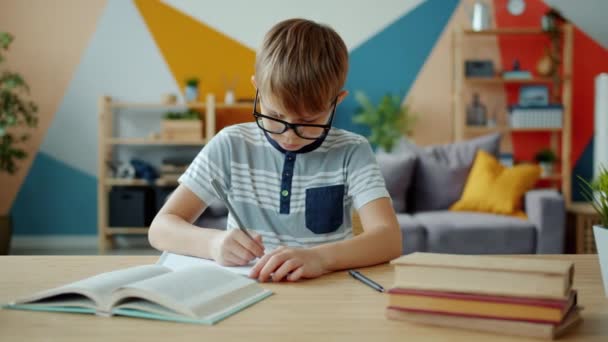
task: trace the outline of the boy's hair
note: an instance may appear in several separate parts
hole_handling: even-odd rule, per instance
[[[282,107],[276,109],[295,113],[299,115],[326,111],[344,85],[348,68],[348,52],[345,44],[339,35],[330,27],[306,19],[289,19],[274,25],[266,35],[256,58],[255,73],[256,83],[262,98],[270,98],[276,105]]]

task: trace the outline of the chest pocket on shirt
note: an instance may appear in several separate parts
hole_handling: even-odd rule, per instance
[[[317,234],[321,234],[330,233],[338,229],[343,222],[344,191],[345,189],[344,185],[329,186],[306,189],[306,204],[305,213],[306,225],[308,229]]]

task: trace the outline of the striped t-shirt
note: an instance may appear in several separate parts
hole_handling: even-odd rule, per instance
[[[294,247],[307,247],[352,238],[351,209],[358,209],[370,201],[389,195],[371,147],[364,137],[344,130],[332,128],[324,140],[314,142],[298,152],[285,151],[254,123],[245,123],[227,127],[219,132],[200,152],[178,181],[208,204],[219,199],[210,184],[213,177],[220,182],[237,214],[247,228],[255,231],[262,236],[266,248],[274,249],[279,245]],[[238,227],[229,213],[227,224],[229,229]]]

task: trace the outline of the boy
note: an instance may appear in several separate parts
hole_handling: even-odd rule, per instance
[[[223,129],[202,150],[179,180],[180,184],[152,222],[149,233],[150,243],[157,249],[214,260],[223,265],[244,265],[259,257],[249,276],[263,281],[296,281],[302,278],[314,278],[333,271],[382,263],[400,256],[402,249],[401,233],[381,174],[367,139],[353,133],[331,128],[336,106],[348,95],[343,88],[348,68],[348,54],[345,44],[333,29],[308,20],[292,19],[278,23],[267,33],[256,59],[255,73],[251,81],[257,92],[253,111],[256,122],[236,125]],[[191,224],[217,196],[210,183],[213,178],[218,180],[243,223],[252,234],[253,240],[241,231],[229,213],[227,231],[196,227]],[[352,238],[351,208],[358,209],[364,232]]]

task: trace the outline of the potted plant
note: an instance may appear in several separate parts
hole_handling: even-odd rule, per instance
[[[186,80],[185,94],[185,98],[187,102],[195,102],[198,98],[198,91],[199,79],[195,77],[193,77]]]
[[[554,165],[557,160],[557,156],[554,151],[548,148],[546,148],[541,150],[536,153],[535,158],[536,162],[538,162],[541,168],[542,172],[541,176],[546,177],[553,175]]]
[[[608,170],[602,165],[598,177],[591,183],[579,176],[579,180],[583,183],[582,191],[582,195],[589,201],[600,217],[600,224],[593,226],[594,236],[600,264],[605,293],[608,298]]]
[[[161,124],[161,138],[165,140],[196,141],[202,139],[203,125],[198,112],[191,109],[185,112],[174,112],[170,111],[165,113],[164,118]]]
[[[34,128],[37,124],[37,107],[35,103],[24,99],[24,95],[29,94],[29,87],[19,74],[4,69],[0,75],[0,173],[14,174],[18,169],[17,162],[27,157],[27,154],[20,145],[29,139],[29,135],[25,133],[25,128]],[[10,241],[12,232],[10,216],[6,213],[0,213],[0,254],[8,254],[10,247]],[[13,40],[13,36],[8,33],[0,32],[0,64],[4,59],[1,52],[7,50]]]
[[[416,120],[416,115],[412,113],[407,105],[402,105],[400,97],[387,93],[382,97],[378,106],[374,106],[365,94],[361,92],[356,92],[355,97],[360,106],[358,110],[357,115],[353,118],[353,122],[366,125],[370,128],[370,134],[368,137],[370,143],[387,152],[391,152],[398,141],[406,136],[410,136]]]

